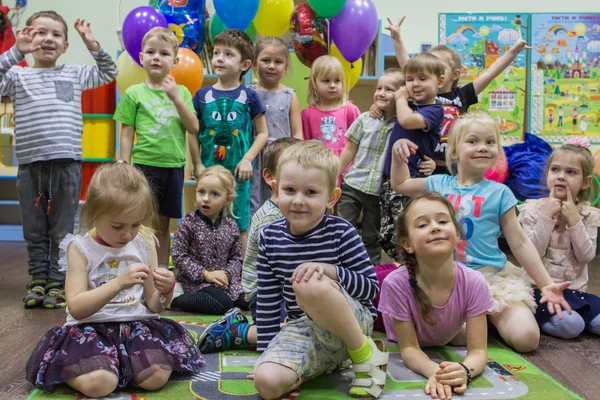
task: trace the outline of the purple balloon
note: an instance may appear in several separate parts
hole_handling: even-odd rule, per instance
[[[378,18],[376,9],[371,0],[348,0],[341,12],[332,18],[330,26],[330,34],[332,39],[345,59],[351,63],[357,61],[366,51],[373,42],[376,37],[378,28]]]
[[[164,16],[151,6],[140,6],[131,11],[127,16],[123,22],[122,35],[123,43],[125,48],[133,60],[140,64],[139,55],[142,51],[142,42],[145,35],[154,27],[161,27],[168,28],[168,24]]]

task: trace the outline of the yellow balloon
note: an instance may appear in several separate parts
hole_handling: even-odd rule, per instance
[[[147,77],[146,71],[133,60],[127,51],[123,51],[120,55],[116,63],[118,70],[118,74],[116,78],[120,94],[123,95],[126,89],[135,84],[142,83]]]
[[[261,0],[260,2],[258,11],[253,21],[256,30],[262,37],[270,36],[281,37],[290,27],[290,21],[294,8],[294,4],[293,0]]]
[[[341,63],[343,67],[345,76],[346,83],[346,87],[348,91],[352,89],[355,86],[359,79],[361,74],[363,65],[362,62],[362,58],[353,63],[348,62],[341,54],[335,44],[331,44],[330,51],[330,55],[338,59]]]

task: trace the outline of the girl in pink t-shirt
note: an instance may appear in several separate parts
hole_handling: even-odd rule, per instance
[[[440,193],[426,192],[409,200],[400,214],[397,223],[397,235],[399,242],[399,255],[403,260],[404,266],[388,275],[382,286],[379,310],[383,316],[388,338],[399,343],[403,361],[408,368],[428,379],[424,392],[434,398],[451,398],[452,392],[461,394],[465,392],[472,378],[482,373],[487,363],[487,327],[486,312],[495,305],[484,278],[480,273],[454,261],[460,229],[452,206]],[[439,364],[431,360],[421,347],[446,345],[450,342],[455,345],[467,345],[467,354],[462,362],[443,362]],[[466,321],[466,330],[462,329]]]
[[[321,56],[312,65],[309,82],[308,102],[310,106],[301,112],[304,141],[314,139],[322,141],[326,147],[333,151],[339,157],[347,142],[346,131],[357,118],[360,112],[357,106],[346,101],[346,83],[343,68],[339,60],[332,56]]]

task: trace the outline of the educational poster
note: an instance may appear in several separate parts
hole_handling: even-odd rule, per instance
[[[592,144],[600,144],[600,14],[532,14],[532,30],[531,35],[532,54],[531,128],[531,132],[541,136],[551,143],[559,144],[574,136],[587,136]]]
[[[472,82],[499,58],[506,53],[519,37],[519,31],[525,39],[529,28],[529,14],[461,13],[441,13],[439,17],[439,41],[457,52],[461,58],[463,69],[460,85]],[[498,121],[503,137],[503,144],[508,145],[522,140],[526,122],[527,82],[527,52],[523,50],[508,67],[495,78],[479,96],[479,103],[470,107],[470,111],[486,111]]]

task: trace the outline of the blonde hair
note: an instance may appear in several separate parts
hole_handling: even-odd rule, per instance
[[[404,74],[411,73],[418,74],[424,72],[435,76],[438,78],[445,74],[445,65],[441,59],[432,54],[426,53],[419,53],[409,59],[403,69]]]
[[[285,61],[285,72],[287,72],[289,68],[291,60],[287,45],[281,38],[272,36],[268,36],[262,38],[256,42],[254,49],[254,65],[256,65],[261,52],[268,48],[273,48],[280,52],[283,57]]]
[[[448,59],[448,62],[453,71],[453,72],[457,70],[461,70],[462,66],[461,58],[455,51],[444,45],[439,45],[432,48],[427,52],[432,53],[442,53],[446,55]],[[458,78],[452,82],[451,90],[457,90],[460,78],[460,73]],[[451,77],[446,77],[447,79],[451,79]]]
[[[280,155],[277,167],[276,180],[280,181],[280,173],[283,166],[288,163],[293,162],[297,163],[302,169],[315,168],[321,170],[326,176],[330,195],[336,187],[338,179],[339,161],[338,157],[320,141],[313,140],[302,141],[289,147]]]
[[[382,76],[389,76],[398,81],[399,83],[399,87],[405,86],[405,79],[404,74],[401,68],[397,68],[393,67],[392,68],[388,68],[383,71]]]
[[[416,278],[418,271],[418,264],[416,254],[407,252],[399,241],[403,239],[409,240],[409,227],[411,224],[407,219],[407,215],[417,202],[423,199],[439,202],[444,205],[447,209],[458,236],[462,235],[462,231],[456,219],[456,214],[454,209],[450,202],[443,196],[436,192],[427,191],[419,195],[410,198],[404,206],[396,221],[396,234],[398,242],[397,247],[399,261],[406,266],[409,276],[409,282],[415,294],[423,320],[430,325],[435,325],[431,315],[432,307],[431,299],[427,295],[417,284]]]
[[[500,155],[504,152],[500,143],[500,131],[497,123],[489,114],[482,112],[475,112],[473,113],[463,114],[463,116],[454,122],[449,133],[448,138],[446,152],[446,161],[448,170],[455,176],[458,172],[457,166],[459,155],[457,154],[458,148],[464,137],[469,131],[471,127],[474,123],[485,125],[494,133],[497,143],[499,155]]]
[[[197,178],[196,188],[205,177],[217,177],[226,193],[225,195],[227,199],[225,204],[219,215],[224,217],[228,213],[235,218],[237,218],[233,212],[233,205],[236,195],[236,182],[232,173],[224,167],[220,165],[214,165],[204,169]],[[233,196],[231,201],[229,200],[229,196]]]
[[[343,67],[339,60],[332,56],[326,55],[320,57],[315,60],[311,67],[307,100],[309,104],[313,103],[318,105],[319,101],[319,95],[317,87],[317,80],[324,76],[334,75],[341,80],[342,87],[338,101],[338,106],[343,106],[345,103],[346,89],[346,85]]]
[[[89,185],[85,202],[81,214],[82,221],[81,226],[83,230],[89,230],[100,216],[106,215],[111,216],[118,216],[140,210],[144,210],[144,217],[139,231],[141,236],[155,246],[159,246],[153,229],[149,227],[154,225],[156,216],[156,204],[150,186],[144,175],[137,168],[121,162],[102,165],[94,174]]]
[[[148,40],[155,37],[165,42],[171,46],[173,50],[173,58],[177,57],[179,45],[177,38],[172,30],[161,27],[155,27],[149,30],[143,38],[142,45],[142,52]]]
[[[549,168],[556,154],[560,152],[571,152],[578,156],[583,177],[584,180],[594,175],[595,159],[589,149],[577,144],[571,143],[567,143],[554,150],[547,161],[544,173],[545,178],[547,179]],[[576,196],[576,200],[579,202],[584,201],[588,201],[592,192],[592,185],[589,185],[588,188],[581,190]]]

